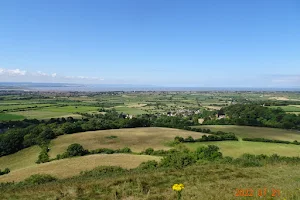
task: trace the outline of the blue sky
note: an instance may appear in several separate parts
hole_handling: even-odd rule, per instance
[[[20,0],[1,1],[0,8],[0,81],[62,82],[112,84],[139,84],[172,86],[235,87],[300,87],[300,0],[270,0],[228,1],[152,0]]]

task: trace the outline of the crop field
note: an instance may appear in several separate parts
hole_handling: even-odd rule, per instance
[[[71,177],[79,174],[81,171],[90,170],[98,166],[119,166],[128,169],[137,167],[141,163],[150,160],[160,160],[159,157],[144,155],[119,154],[108,155],[103,154],[101,155],[91,155],[60,160],[54,161],[47,163],[39,164],[35,164],[31,166],[22,168],[20,169],[11,171],[9,174],[0,176],[0,182],[4,182],[21,181],[33,174],[48,174],[52,175],[56,177],[63,178]]]
[[[286,112],[300,112],[300,108],[299,105],[290,105],[288,106],[272,106],[269,108],[280,108],[284,110]]]
[[[145,111],[137,108],[131,107],[115,107],[116,111],[126,113],[132,115],[136,115],[148,113]]]
[[[35,110],[32,110],[28,111],[22,111],[10,113],[11,114],[16,115],[14,114],[24,116],[25,118],[32,119],[46,119],[53,118],[66,117],[81,118],[81,115],[77,114],[74,114],[66,112],[62,112],[46,111]]]
[[[39,152],[40,154],[41,148],[38,146],[33,146],[28,148],[27,148],[10,155],[0,157],[0,169],[4,170],[3,169],[8,167],[11,170],[15,170],[28,167],[36,164],[35,163],[35,162],[38,158]]]
[[[223,155],[227,156],[238,157],[245,153],[256,154],[254,155],[264,154],[268,155],[277,154],[283,156],[300,156],[300,145],[285,144],[267,143],[259,142],[237,141],[219,141],[217,142],[207,142],[189,143],[185,144],[189,149],[194,150],[201,146],[214,145],[218,146],[223,154]]]
[[[300,141],[300,132],[296,131],[292,131],[283,129],[272,128],[258,127],[245,126],[227,125],[203,125],[199,126],[195,126],[195,127],[212,129],[210,130],[215,131],[233,132],[237,136],[241,138],[245,137],[254,138],[260,138],[275,139],[280,140],[293,141],[295,140]]]
[[[56,139],[52,140],[50,144],[50,150],[49,154],[52,158],[59,154],[64,153],[69,145],[73,143],[78,143],[82,145],[85,149],[91,150],[99,148],[106,148],[115,149],[127,147],[131,148],[135,152],[140,152],[150,147],[157,150],[164,149],[171,149],[165,144],[171,141],[177,136],[187,137],[191,136],[195,138],[200,138],[203,134],[195,132],[188,131],[176,129],[166,128],[157,128],[154,127],[150,128],[133,128],[123,129],[105,130],[86,132],[78,133],[67,135],[60,136]],[[117,138],[110,139],[109,136],[117,136]]]
[[[1,113],[0,114],[0,121],[4,121],[15,120],[21,120],[25,118],[24,116],[15,114]]]

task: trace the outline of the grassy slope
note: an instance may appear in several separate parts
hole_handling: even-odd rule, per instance
[[[90,199],[104,199],[108,200],[113,199],[133,200],[156,199],[172,200],[176,199],[175,193],[171,188],[174,183],[183,183],[185,187],[182,193],[182,199],[199,199],[212,200],[253,199],[278,199],[280,198],[271,198],[271,188],[279,189],[281,193],[280,199],[298,199],[296,196],[300,196],[300,172],[298,166],[289,166],[285,165],[248,168],[240,168],[230,165],[222,165],[210,164],[208,165],[193,166],[180,170],[166,170],[135,173],[113,177],[99,178],[75,178],[58,182],[50,183],[44,185],[30,186],[23,188],[15,188],[0,190],[2,199]],[[246,189],[251,187],[254,191],[254,197],[235,197],[235,189],[240,188]],[[266,198],[259,198],[257,193],[259,189],[267,188],[268,192]]]
[[[269,155],[276,154],[284,156],[300,156],[300,146],[297,145],[285,144],[266,143],[258,142],[236,141],[221,141],[217,142],[213,142],[191,143],[186,143],[185,145],[189,148],[193,150],[194,150],[198,147],[208,145],[215,145],[219,147],[224,156],[228,156],[237,157],[245,153],[256,154],[265,154]]]
[[[33,146],[28,148],[27,148],[20,151],[16,153],[6,156],[0,157],[0,169],[3,169],[7,167],[11,170],[14,170],[27,167],[34,165],[35,165],[35,162],[38,158],[40,151],[41,150],[39,146]]]
[[[292,141],[296,140],[300,141],[300,132],[281,129],[259,127],[241,126],[231,125],[200,125],[202,126],[197,126],[195,127],[204,128],[208,128],[212,130],[213,131],[219,131],[232,132],[234,133],[239,137],[263,138],[274,139]]]
[[[32,166],[12,171],[9,174],[0,176],[0,182],[4,182],[21,181],[33,174],[50,174],[56,177],[60,178],[64,178],[71,177],[77,175],[82,171],[86,170],[90,170],[96,167],[101,165],[108,166],[119,166],[123,168],[127,168],[128,169],[137,167],[141,163],[150,160],[159,160],[159,157],[143,155],[120,154],[116,154],[110,155],[103,154],[101,155],[91,155],[80,157],[73,158],[54,161],[48,163],[38,164],[32,165]]]
[[[120,129],[106,130],[86,132],[67,135],[61,136],[51,141],[50,148],[51,149],[49,153],[50,157],[54,157],[58,154],[65,152],[68,146],[73,143],[80,143],[85,148],[90,150],[100,148],[107,148],[116,149],[125,147],[129,147],[136,152],[140,152],[150,147],[158,150],[161,149],[169,149],[169,147],[165,146],[166,142],[172,141],[176,136],[188,137],[190,135],[195,138],[200,138],[203,134],[195,132],[188,131],[176,129],[166,128],[158,128],[153,127],[149,128],[140,128]],[[118,136],[114,139],[105,138],[108,136],[113,136]]]

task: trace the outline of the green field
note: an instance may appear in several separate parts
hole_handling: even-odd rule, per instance
[[[68,117],[68,116],[76,118],[81,118],[81,115],[74,113],[84,113],[93,111],[97,111],[99,109],[98,107],[86,106],[65,106],[61,107],[55,106],[51,106],[53,107],[49,107],[32,110],[24,111],[12,112],[9,114],[15,114],[25,116],[26,118],[33,119],[33,118],[40,119],[54,118],[63,117]]]
[[[55,118],[66,117],[81,118],[81,115],[77,114],[74,114],[66,112],[61,112],[47,111],[35,110],[32,110],[28,111],[22,111],[10,113],[11,114],[15,114],[24,116],[29,119],[46,119]]]
[[[25,118],[24,116],[15,114],[1,113],[0,114],[0,121],[4,121],[15,120],[21,120]]]
[[[195,127],[212,129],[210,130],[215,131],[233,132],[240,138],[246,137],[253,138],[262,138],[273,139],[291,141],[297,140],[300,141],[300,132],[296,131],[293,131],[282,129],[271,128],[259,127],[243,126],[229,125],[203,125],[199,126],[195,126]]]
[[[116,111],[121,112],[132,115],[138,115],[148,113],[145,111],[137,108],[131,107],[115,107]]]
[[[0,157],[0,169],[3,169],[8,167],[11,170],[15,170],[28,167],[34,165],[35,165],[35,161],[36,161],[41,150],[41,148],[37,146],[33,146],[28,148],[27,148],[10,155]]]
[[[296,145],[287,144],[265,143],[259,142],[237,141],[219,141],[217,142],[207,142],[189,143],[185,144],[189,149],[194,150],[201,146],[211,145],[215,145],[219,147],[221,152],[226,156],[238,157],[245,153],[256,154],[254,155],[263,154],[269,155],[276,154],[283,156],[300,156],[300,146]]]
[[[295,105],[297,106],[290,105],[288,106],[270,106],[270,108],[281,108],[282,109],[286,112],[300,112],[300,106],[298,105],[299,106]]]

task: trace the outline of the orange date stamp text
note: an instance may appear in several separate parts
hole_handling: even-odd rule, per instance
[[[266,196],[275,197],[279,197],[280,195],[280,191],[281,190],[272,188],[269,190],[266,188],[257,189],[255,190],[251,188],[239,189],[237,188],[235,191],[235,196],[238,197],[268,197]]]

